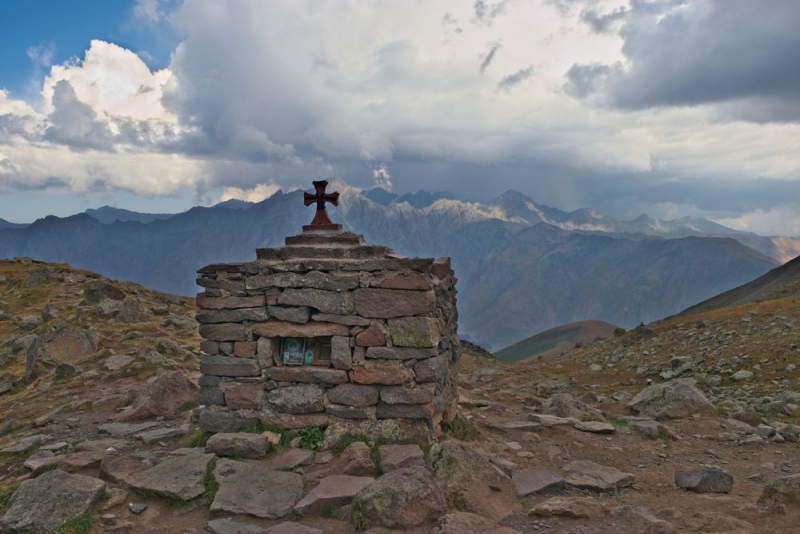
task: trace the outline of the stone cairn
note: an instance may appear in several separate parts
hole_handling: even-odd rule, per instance
[[[331,223],[324,211],[324,201],[335,203],[339,193],[324,194],[328,182],[315,182],[317,196],[306,194],[306,205],[317,203],[317,217],[300,235],[285,238],[285,247],[257,250],[257,260],[243,263],[213,264],[199,270],[198,284],[206,289],[197,298],[201,343],[200,411],[199,424],[207,432],[231,432],[262,422],[265,426],[286,429],[391,419],[413,428],[412,433],[431,437],[456,414],[460,348],[457,334],[456,281],[448,258],[428,259],[399,257],[386,247],[366,244],[362,236],[342,230],[340,225]]]

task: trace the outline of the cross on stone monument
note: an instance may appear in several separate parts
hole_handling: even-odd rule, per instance
[[[321,181],[313,181],[312,183],[315,189],[315,194],[311,194],[307,192],[304,193],[304,205],[308,206],[315,203],[317,204],[315,215],[310,225],[303,225],[303,231],[328,230],[341,230],[343,225],[333,223],[328,216],[325,203],[329,202],[335,206],[338,206],[339,192],[325,193],[329,181],[323,180]]]

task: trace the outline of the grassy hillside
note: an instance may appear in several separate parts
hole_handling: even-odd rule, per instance
[[[499,360],[513,362],[522,361],[548,354],[559,354],[576,346],[612,337],[617,326],[603,321],[590,320],[570,323],[550,329],[523,340],[494,353]]]

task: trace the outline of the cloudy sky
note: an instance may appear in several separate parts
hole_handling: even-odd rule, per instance
[[[800,2],[793,0],[521,0],[378,1],[140,0],[127,3],[90,0],[75,3],[5,0],[0,3],[0,19],[12,22],[0,38],[0,218],[25,223],[48,214],[66,215],[106,204],[142,211],[172,212],[231,198],[261,200],[278,189],[306,188],[311,180],[338,176],[363,189],[378,183],[402,193],[419,189],[450,190],[469,200],[487,200],[512,187],[539,202],[569,210],[587,206],[620,218],[704,216],[738,228],[768,234],[800,235]]]

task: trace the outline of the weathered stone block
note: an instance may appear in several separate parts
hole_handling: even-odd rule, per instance
[[[296,414],[280,413],[268,408],[266,408],[260,412],[260,421],[266,426],[270,426],[289,430],[298,429],[309,427],[327,427],[329,423],[329,416],[323,413],[319,414]]]
[[[220,341],[243,341],[247,340],[247,332],[243,325],[235,323],[223,323],[221,324],[202,324],[199,328],[200,335],[207,340]]]
[[[448,374],[449,352],[439,356],[419,361],[413,367],[416,383],[440,382],[444,381]]]
[[[206,387],[214,387],[219,385],[222,380],[222,378],[218,376],[205,375],[201,375],[198,380],[198,384],[201,388]]]
[[[259,365],[263,368],[267,368],[273,366],[273,358],[279,357],[277,347],[277,340],[267,337],[258,337],[256,355]]]
[[[200,349],[204,354],[214,355],[219,354],[219,346],[218,342],[214,341],[207,340],[203,340],[200,345]]]
[[[261,408],[263,404],[264,391],[263,384],[258,383],[223,382],[219,387],[224,394],[225,402],[229,409],[235,410],[242,409],[251,409],[256,410]]]
[[[406,360],[420,360],[430,358],[436,354],[436,351],[428,348],[389,347],[368,347],[365,355],[369,359]]]
[[[357,288],[360,284],[358,274],[335,274],[312,271],[306,274],[301,274],[293,272],[286,272],[264,275],[259,275],[247,278],[245,282],[247,289],[258,289],[270,287],[289,288],[310,288],[342,292]]]
[[[274,321],[276,322],[257,323],[252,326],[252,332],[260,336],[273,337],[306,337],[345,336],[349,335],[349,329],[347,326],[333,323],[327,323],[313,322],[301,324]]]
[[[202,309],[211,310],[231,309],[240,308],[253,308],[260,307],[265,305],[265,299],[263,295],[259,295],[246,297],[234,297],[214,298],[206,296],[202,293],[198,295],[196,300],[198,308]]]
[[[207,442],[205,448],[206,452],[220,456],[227,456],[248,458],[255,459],[261,459],[265,457],[269,447],[269,443],[266,437],[260,434],[244,433],[219,433],[210,437]]]
[[[327,413],[332,416],[344,419],[365,419],[374,418],[375,414],[375,407],[360,407],[332,404],[328,404],[325,408]]]
[[[429,280],[421,273],[410,271],[402,271],[400,272],[380,273],[370,280],[369,286],[376,288],[410,290],[425,290],[432,289]]]
[[[321,312],[340,315],[347,315],[353,311],[352,294],[307,288],[301,289],[285,289],[278,297],[278,304],[289,306],[309,306]]]
[[[274,367],[268,370],[266,374],[271,379],[280,382],[326,383],[329,384],[345,384],[348,380],[347,372],[343,370],[320,367],[308,366],[300,366],[296,367],[285,366],[281,367]]]
[[[283,321],[297,323],[307,323],[310,318],[310,307],[294,307],[272,306],[268,306],[269,315],[280,321]]]
[[[386,346],[386,337],[383,329],[379,323],[376,322],[372,324],[365,330],[356,335],[356,344],[359,346],[369,347],[378,346]]]
[[[350,337],[334,336],[331,340],[331,361],[334,368],[348,370],[352,369],[352,351],[350,345]]]
[[[268,401],[272,408],[282,413],[297,414],[309,414],[324,411],[324,389],[316,384],[302,384],[304,385],[291,386],[278,388],[268,393]]]
[[[257,346],[257,342],[253,341],[237,341],[234,345],[233,353],[236,357],[240,357],[251,358],[255,357]]]
[[[436,384],[420,384],[415,387],[395,386],[385,386],[380,388],[380,393],[381,401],[387,404],[424,404],[433,400],[436,390]]]
[[[215,310],[201,310],[196,313],[196,318],[197,322],[202,324],[215,323],[237,323],[245,321],[266,321],[268,318],[267,310],[264,306],[257,308],[223,309]]]
[[[201,409],[198,422],[200,429],[206,432],[218,433],[223,432],[236,432],[254,426],[259,420],[254,417],[241,417],[236,412],[224,411],[219,411],[207,409]]]
[[[367,326],[371,324],[371,320],[354,315],[340,315],[325,313],[316,313],[311,318],[312,320],[322,322],[328,322],[347,325],[350,326]]]
[[[225,397],[219,387],[213,386],[215,387],[200,387],[199,400],[200,404],[207,406],[216,405],[225,406]]]
[[[359,384],[372,384],[395,385],[406,383],[412,379],[412,371],[401,362],[389,361],[367,361],[358,365],[354,365],[352,373],[353,381]]]
[[[401,318],[388,320],[388,328],[391,335],[394,346],[405,347],[436,347],[441,337],[436,319],[431,317],[405,317]]]
[[[260,372],[254,360],[246,358],[234,358],[222,356],[201,355],[201,360],[200,369],[201,373],[208,375],[233,377],[254,376],[259,376]]]
[[[431,273],[437,278],[441,280],[452,274],[451,262],[449,257],[445,257],[441,258],[437,258],[433,263],[431,269]]]
[[[435,403],[421,404],[388,404],[380,403],[377,405],[376,416],[379,419],[403,418],[412,419],[432,419],[435,413]]]
[[[379,399],[379,391],[378,387],[370,385],[343,384],[328,390],[327,394],[330,402],[341,405],[345,405],[359,407],[363,407],[377,404]]]
[[[373,318],[390,318],[412,316],[427,313],[433,311],[436,304],[435,293],[431,291],[406,291],[402,290],[365,288],[354,291],[354,300],[355,310],[359,316]]]
[[[198,277],[196,280],[197,285],[205,288],[222,289],[228,291],[244,291],[245,287],[244,282],[240,281],[224,280],[218,280],[210,278]]]

